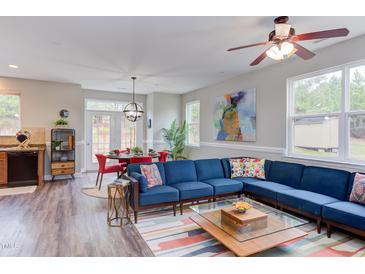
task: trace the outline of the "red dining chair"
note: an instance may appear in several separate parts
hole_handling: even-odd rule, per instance
[[[162,152],[158,152],[159,156],[159,159],[158,157],[159,162],[166,162],[167,160],[168,155],[169,153],[165,151],[160,151]]]
[[[108,173],[112,173],[116,172],[119,178],[119,173],[123,173],[125,169],[125,167],[123,167],[119,164],[115,165],[106,166],[106,162],[107,158],[105,155],[101,154],[95,154],[96,157],[98,161],[99,166],[98,171],[98,173],[96,181],[96,186],[98,185],[99,179],[100,174],[101,174],[99,186],[99,191],[102,183],[103,175]]]
[[[131,164],[138,163],[148,163],[152,162],[152,157],[150,156],[143,156],[139,157],[132,157],[130,158],[130,162]]]
[[[118,160],[120,165],[124,168],[125,168],[124,171],[126,171],[126,168],[129,162],[128,160],[124,159],[120,159]],[[123,150],[116,150],[118,154],[128,154],[130,153],[130,149],[127,149]]]

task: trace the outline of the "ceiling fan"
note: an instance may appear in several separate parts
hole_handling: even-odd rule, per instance
[[[281,16],[274,19],[275,26],[275,30],[270,32],[268,41],[228,49],[228,51],[232,51],[250,47],[265,45],[271,45],[271,47],[256,58],[250,65],[253,66],[259,64],[267,56],[275,60],[281,60],[286,59],[290,57],[295,54],[305,60],[310,59],[316,55],[296,42],[308,40],[331,38],[336,37],[343,37],[348,35],[350,31],[346,28],[342,28],[314,32],[295,35],[295,29],[291,27],[291,25],[287,23],[290,17],[286,16]]]

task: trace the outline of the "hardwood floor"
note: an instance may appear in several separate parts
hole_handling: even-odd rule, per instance
[[[0,256],[153,256],[152,252],[132,224],[121,229],[117,227],[108,227],[106,220],[107,200],[90,197],[80,192],[83,186],[92,186],[95,181],[87,174],[74,180],[56,181],[47,183],[42,187],[38,187],[35,193],[30,194],[0,197]]]

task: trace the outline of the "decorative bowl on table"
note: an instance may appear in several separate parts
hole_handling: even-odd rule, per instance
[[[233,203],[233,206],[238,213],[242,213],[242,214],[247,212],[248,208],[249,209],[253,207],[248,203],[243,201],[240,201]]]

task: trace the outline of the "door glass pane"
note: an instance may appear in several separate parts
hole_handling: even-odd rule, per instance
[[[350,118],[350,139],[349,148],[350,158],[353,159],[361,160],[365,160],[365,114],[360,114],[362,115],[351,115]]]
[[[97,114],[92,116],[92,161],[93,163],[97,163],[97,158],[96,160],[95,154],[99,153],[104,154],[108,153],[110,150],[110,133],[111,117],[108,115],[102,115]]]
[[[293,82],[294,106],[294,114],[300,115],[309,114],[322,114],[334,112],[339,112],[341,109],[341,90],[342,72],[340,71],[324,74],[315,77],[298,80]]]
[[[315,117],[313,118],[296,118],[294,121],[294,152],[298,154],[333,157],[338,155],[339,143],[338,144],[339,121],[338,117]]]
[[[365,110],[365,66],[358,66],[360,67],[351,68],[350,71],[350,109],[353,110]]]
[[[123,114],[121,117],[121,149],[131,148],[135,146],[136,146],[136,124],[134,121],[134,123],[125,118],[125,117]]]
[[[13,136],[20,128],[20,107],[19,96],[17,95],[0,95],[0,135],[3,136]]]

